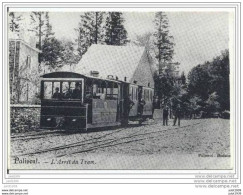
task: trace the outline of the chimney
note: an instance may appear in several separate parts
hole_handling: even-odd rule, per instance
[[[99,72],[97,71],[90,71],[90,75],[94,77],[99,77]]]

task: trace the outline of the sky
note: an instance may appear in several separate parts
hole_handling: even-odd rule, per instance
[[[170,34],[174,37],[175,49],[174,61],[180,62],[180,71],[185,71],[187,74],[191,69],[191,68],[201,63],[212,60],[215,56],[219,55],[221,51],[229,48],[229,12],[207,12],[166,12],[169,20],[169,26]],[[74,40],[78,37],[74,29],[77,28],[80,18],[80,12],[50,12],[49,14],[51,23],[56,37],[59,39],[69,39]],[[124,25],[128,33],[129,39],[134,39],[137,35],[141,35],[147,32],[154,32],[154,12],[123,12],[123,14],[125,21]]]

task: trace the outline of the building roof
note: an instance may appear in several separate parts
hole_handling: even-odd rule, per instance
[[[90,71],[99,71],[99,77],[103,78],[107,78],[108,75],[112,75],[117,76],[120,80],[124,80],[124,77],[127,77],[127,81],[131,80],[135,71],[140,61],[145,50],[145,47],[129,46],[117,46],[103,45],[99,45],[93,44],[84,55],[80,61],[75,68],[75,72],[82,74],[90,75]]]

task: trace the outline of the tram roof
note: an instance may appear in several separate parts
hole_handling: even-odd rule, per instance
[[[63,71],[56,71],[58,72],[53,72],[42,75],[41,78],[54,78],[58,79],[62,80],[60,79],[81,78],[88,78],[98,80],[103,80],[111,82],[121,83],[121,81],[117,80],[109,79],[105,79],[97,77],[89,76],[73,72]]]

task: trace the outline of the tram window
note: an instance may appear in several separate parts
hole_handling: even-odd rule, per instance
[[[136,88],[135,92],[136,90],[136,100],[138,100],[138,89]]]
[[[106,83],[104,82],[98,82],[95,84],[93,84],[93,98],[101,99],[105,99],[106,89]]]
[[[62,85],[62,98],[67,99],[80,99],[81,95],[81,84],[80,82],[63,82]],[[80,91],[80,95],[76,95],[78,98],[72,96],[76,96],[75,95],[73,92],[75,91],[75,87],[76,83],[77,83],[77,87],[78,87]]]
[[[61,90],[60,86],[60,82],[53,82],[53,91],[52,98],[59,99],[61,98],[61,95],[60,88]]]
[[[72,88],[74,84],[75,83],[75,87],[72,91],[72,99],[81,99],[82,95],[82,83],[81,82],[72,82],[72,86],[69,87]]]
[[[118,93],[118,86],[115,87],[117,88],[113,88],[113,97],[117,97]]]
[[[62,85],[62,94],[63,98],[68,98],[66,99],[71,98],[71,93],[69,84],[72,84],[69,82],[63,82]]]
[[[146,88],[145,93],[145,100],[148,101],[149,99],[149,93],[147,92],[149,92]]]
[[[108,82],[106,88],[107,86],[107,90],[106,95],[107,99],[117,99],[118,97],[118,85],[116,83]]]
[[[56,99],[61,98],[60,87],[60,82],[44,82],[44,99],[50,99],[54,98]]]
[[[138,88],[134,87],[134,100],[136,100],[136,93],[137,89]]]
[[[131,87],[131,96],[132,100],[134,100],[133,89],[133,87]]]
[[[44,82],[44,99],[51,99],[52,97],[53,92],[52,87],[52,82]]]
[[[97,96],[96,95],[98,92],[98,88],[97,84],[93,84],[93,96]]]

